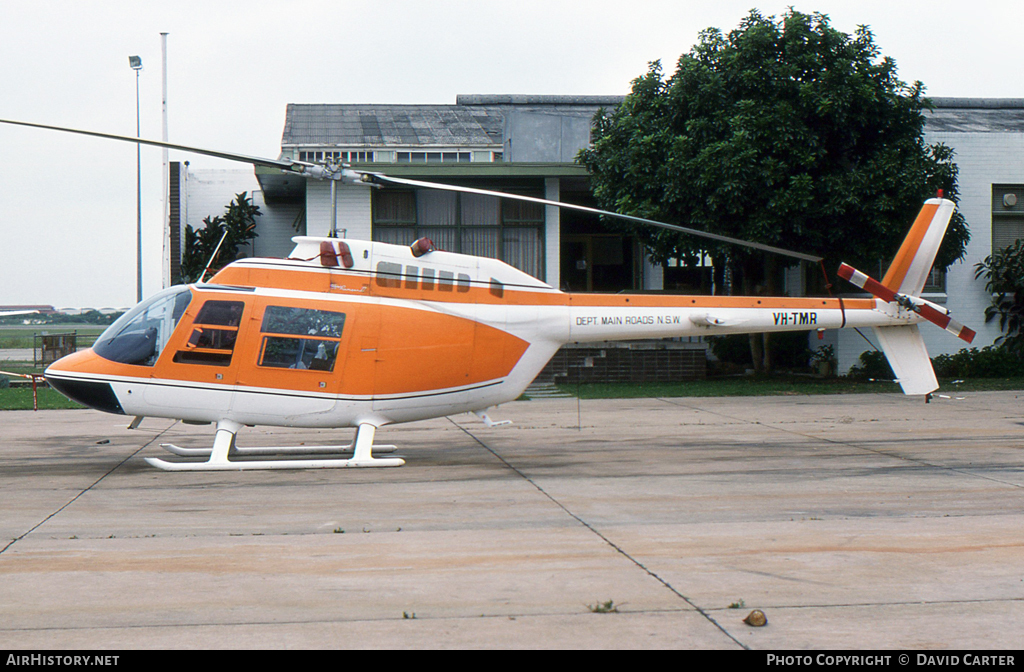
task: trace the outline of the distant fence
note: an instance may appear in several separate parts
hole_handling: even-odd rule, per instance
[[[46,367],[58,359],[77,351],[77,332],[67,332],[69,333],[43,334],[35,334],[34,339],[33,362],[35,367]]]

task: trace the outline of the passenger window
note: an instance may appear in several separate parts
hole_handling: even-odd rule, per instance
[[[345,314],[331,311],[275,306],[268,306],[265,312],[261,329],[264,334],[258,365],[268,367],[333,371],[344,326]]]
[[[419,273],[419,268],[408,264],[405,268],[405,289],[416,289],[418,285]]]
[[[384,287],[401,288],[402,265],[398,263],[380,261],[377,266],[377,282],[379,286]]]
[[[203,304],[193,324],[193,330],[184,348],[175,353],[174,359],[175,363],[221,366],[230,365],[244,308],[244,302],[211,300]]]

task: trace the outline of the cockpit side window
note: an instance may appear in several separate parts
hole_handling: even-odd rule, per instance
[[[236,301],[208,300],[203,304],[193,324],[193,330],[184,348],[176,352],[174,358],[174,363],[226,366],[230,365],[244,308],[244,302]]]
[[[92,350],[103,358],[120,363],[153,367],[193,296],[188,287],[178,286],[161,292],[141,303],[113,323],[97,340]]]

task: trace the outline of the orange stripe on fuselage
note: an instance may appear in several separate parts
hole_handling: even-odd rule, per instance
[[[898,291],[906,276],[939,206],[938,204],[925,204],[922,208],[911,229],[882,280],[882,284],[894,291]]]
[[[696,308],[839,309],[838,299],[799,297],[768,297],[644,294],[565,293],[550,289],[521,289],[507,285],[503,286],[500,297],[488,285],[476,283],[467,288],[450,285],[444,289],[435,281],[427,289],[417,282],[414,287],[404,281],[400,287],[386,286],[368,274],[318,269],[295,269],[241,268],[229,266],[215,276],[214,281],[221,284],[311,291],[315,292],[326,291],[333,296],[375,296],[414,301],[466,304],[613,307],[692,307]],[[851,299],[843,301],[845,309],[874,309],[873,299]]]

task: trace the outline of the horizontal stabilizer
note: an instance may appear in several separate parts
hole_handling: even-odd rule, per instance
[[[931,393],[939,387],[930,359],[917,325],[901,325],[899,326],[875,327],[874,329],[884,353],[904,393],[908,395],[918,395]]]

